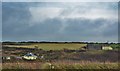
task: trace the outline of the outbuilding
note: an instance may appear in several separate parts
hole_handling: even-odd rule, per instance
[[[84,48],[88,50],[102,50],[102,45],[98,44],[87,44],[86,48],[85,46]]]

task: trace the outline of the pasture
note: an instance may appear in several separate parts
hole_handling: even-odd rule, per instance
[[[49,43],[35,43],[37,44],[24,45],[4,45],[8,47],[12,47],[25,48],[33,48],[38,47],[38,49],[49,50],[60,50],[67,49],[76,50],[81,48],[82,47],[88,45],[86,44],[72,43],[73,44],[65,43],[51,43],[53,44]]]

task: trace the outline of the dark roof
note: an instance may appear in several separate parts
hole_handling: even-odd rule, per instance
[[[27,53],[26,56],[36,56],[32,53]]]

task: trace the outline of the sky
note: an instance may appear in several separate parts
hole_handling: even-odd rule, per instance
[[[119,0],[0,0],[3,2],[119,2]]]
[[[2,41],[46,41],[85,41],[104,42],[108,41],[113,42],[118,42],[118,3],[116,2],[3,2],[2,5]]]
[[[2,41],[2,3],[0,1],[0,41]]]

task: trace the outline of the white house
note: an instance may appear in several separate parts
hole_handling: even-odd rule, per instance
[[[102,50],[113,50],[113,48],[109,46],[104,46],[103,45]]]
[[[36,60],[37,58],[37,56],[32,53],[28,53],[22,57],[23,59],[30,60]]]

